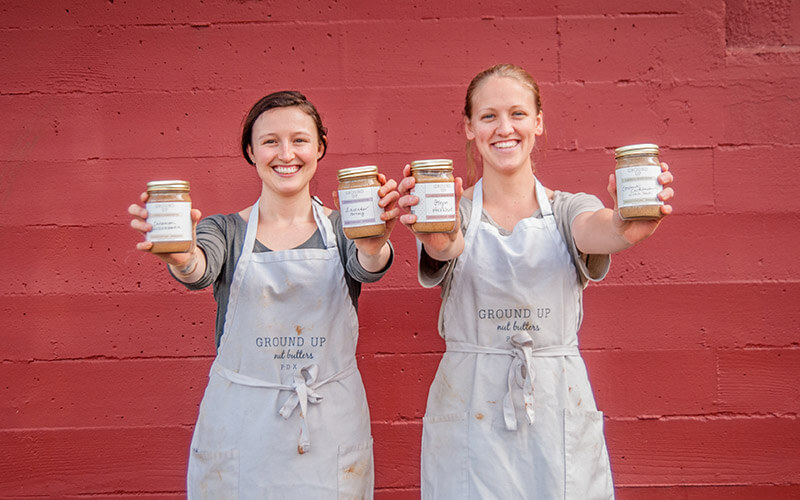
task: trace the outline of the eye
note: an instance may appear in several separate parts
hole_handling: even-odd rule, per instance
[[[276,144],[277,141],[274,139],[264,139],[262,142],[263,145],[272,145]]]
[[[298,138],[294,140],[296,141],[294,142],[299,143],[308,143],[309,141],[308,139],[304,138]]]
[[[481,120],[489,120],[494,118],[496,116],[492,113],[487,113],[480,116]]]
[[[513,111],[513,116],[523,117],[528,115],[527,114],[527,113],[523,111],[515,111],[514,113]]]

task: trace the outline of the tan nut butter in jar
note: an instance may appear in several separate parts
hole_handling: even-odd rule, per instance
[[[663,188],[657,179],[661,172],[659,156],[659,147],[654,144],[637,144],[617,148],[615,152],[616,164],[615,172],[619,215],[623,220],[642,219],[658,219],[662,217],[661,208],[663,202],[656,197]]]
[[[153,243],[151,253],[175,253],[188,251],[192,243],[191,199],[189,192],[189,182],[177,180],[168,180],[166,181],[152,181],[147,184],[147,191],[149,195],[146,207],[148,213],[147,222],[152,225],[152,230],[146,234],[146,240]]]
[[[384,210],[378,205],[380,198],[378,192],[381,184],[378,178],[378,168],[374,166],[362,166],[342,169],[338,171],[338,195],[344,235],[350,239],[374,237],[383,235],[385,231],[385,223],[380,217]]]
[[[411,225],[413,232],[424,233],[435,233],[450,232],[454,230],[456,219],[455,188],[452,160],[446,159],[417,160],[411,163],[411,172],[415,180],[415,185],[410,194],[419,197],[419,202],[410,209],[417,218],[417,222]]]

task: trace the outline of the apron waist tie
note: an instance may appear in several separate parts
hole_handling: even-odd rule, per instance
[[[323,398],[315,390],[328,383],[347,377],[356,371],[356,366],[353,362],[343,369],[320,381],[316,381],[320,367],[316,364],[306,365],[295,373],[292,385],[268,382],[236,372],[225,367],[215,361],[212,365],[211,371],[231,382],[241,385],[279,390],[292,392],[278,413],[285,419],[289,418],[297,407],[300,407],[301,432],[298,438],[298,453],[302,454],[310,450],[311,445],[307,420],[307,406],[309,402],[315,404],[319,403]]]
[[[577,346],[559,345],[534,348],[533,340],[528,332],[519,332],[510,339],[512,349],[502,349],[457,341],[446,341],[446,352],[455,352],[475,354],[505,355],[513,358],[509,367],[507,380],[508,390],[503,399],[503,412],[506,429],[510,431],[517,430],[516,408],[513,399],[512,392],[514,385],[522,389],[522,396],[526,417],[529,425],[534,423],[534,384],[535,372],[533,368],[533,357],[548,357],[579,356],[580,354]]]

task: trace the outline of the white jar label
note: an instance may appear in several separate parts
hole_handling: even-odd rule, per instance
[[[410,208],[412,212],[417,218],[417,222],[447,222],[456,220],[455,189],[453,182],[426,182],[424,183],[416,183],[411,193],[419,198],[418,204]]]
[[[152,230],[146,234],[146,241],[158,242],[173,241],[192,241],[191,202],[151,202],[146,204],[146,208],[148,213],[147,222],[152,225]]]
[[[615,169],[617,192],[618,209],[633,206],[663,205],[663,202],[657,198],[658,193],[663,189],[657,178],[661,172],[660,166],[656,165],[640,165]]]
[[[338,191],[339,203],[343,227],[347,228],[381,224],[384,222],[379,218],[382,211],[378,204],[380,198],[378,194],[379,188],[377,185],[372,187],[348,189]]]

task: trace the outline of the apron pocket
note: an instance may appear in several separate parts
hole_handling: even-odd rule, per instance
[[[374,480],[373,453],[373,443],[371,438],[367,442],[355,445],[339,446],[338,455],[338,498],[357,499],[369,499],[373,498]]]
[[[427,416],[423,417],[423,431],[421,464],[422,478],[421,491],[423,499],[461,499],[468,498],[468,426],[466,413],[456,414]]]
[[[599,411],[588,411],[572,409],[564,409],[565,447],[565,499],[572,499],[590,500],[599,499],[614,499],[613,485],[608,455],[603,432],[603,414]]]
[[[206,451],[192,448],[189,461],[187,487],[187,495],[189,499],[238,499],[239,474],[239,450],[215,451]]]

